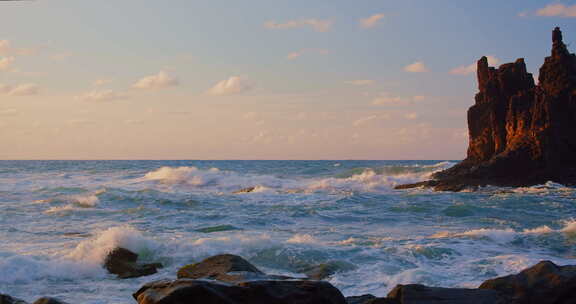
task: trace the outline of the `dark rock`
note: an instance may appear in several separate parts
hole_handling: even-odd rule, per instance
[[[576,184],[576,123],[576,55],[570,54],[562,40],[562,33],[557,27],[553,33],[552,54],[546,60],[540,69],[539,84],[535,86],[533,76],[526,71],[526,66],[523,59],[519,59],[515,62],[502,65],[497,69],[488,66],[487,57],[482,57],[478,62],[477,72],[479,91],[475,98],[475,103],[468,111],[469,144],[467,158],[455,166],[433,175],[433,180],[409,185],[399,185],[397,189],[403,189],[423,186],[445,191],[457,191],[489,185],[502,186],[530,186],[551,181],[571,186]]]
[[[488,280],[481,284],[479,288],[489,290],[496,290],[506,297],[511,303],[518,304],[563,304],[576,303],[576,266],[558,266],[549,261],[543,261],[533,266],[524,270],[518,274]]]
[[[156,273],[158,268],[163,268],[161,263],[144,264],[137,263],[138,256],[139,255],[125,248],[118,247],[111,251],[107,256],[104,262],[104,266],[110,273],[118,275],[118,277],[123,279],[139,277],[149,275]]]
[[[377,298],[373,295],[369,294],[364,294],[366,295],[356,296],[345,297],[347,304],[366,304],[367,302]]]
[[[187,265],[179,269],[177,275],[179,279],[183,278],[196,279],[204,278],[217,280],[227,282],[235,282],[261,278],[265,277],[266,275],[250,263],[239,256],[228,254],[223,254],[210,257],[198,263]]]
[[[20,299],[12,297],[8,295],[4,294],[0,294],[0,304],[27,304],[26,302]]]
[[[331,261],[314,266],[304,267],[298,271],[305,274],[309,279],[316,280],[322,280],[327,278],[339,272],[349,271],[355,269],[355,267],[348,263],[340,261]]]
[[[256,189],[256,187],[246,187],[248,188],[243,188],[233,192],[233,194],[237,194],[250,193],[255,191]]]
[[[194,303],[214,304],[218,303],[235,304],[262,303],[289,304],[346,304],[346,300],[338,290],[329,283],[320,281],[257,281],[245,282],[234,285],[209,281],[182,279],[172,281],[159,281],[146,284],[132,295],[139,304],[154,304],[158,303],[167,304]]]
[[[41,298],[36,300],[33,304],[67,304],[67,303],[57,299],[49,297],[43,297]]]
[[[409,304],[448,304],[503,304],[507,303],[495,290],[475,289],[427,287],[423,285],[413,284],[409,285],[398,285],[389,293],[387,299],[388,303]]]

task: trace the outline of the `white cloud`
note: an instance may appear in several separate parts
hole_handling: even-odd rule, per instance
[[[240,94],[248,91],[252,89],[254,85],[250,81],[245,78],[241,76],[233,76],[229,78],[219,82],[207,91],[207,94],[215,96],[219,96]]]
[[[360,127],[368,125],[375,123],[379,121],[391,119],[389,114],[382,114],[380,115],[372,115],[365,117],[360,118],[354,121],[352,124],[355,127]]]
[[[19,113],[16,109],[10,108],[8,109],[0,109],[0,116],[15,116],[19,114]]]
[[[450,74],[457,75],[467,75],[473,73],[475,73],[477,69],[477,63],[471,63],[473,64],[460,66],[450,70]],[[486,56],[488,60],[488,64],[491,66],[495,66],[499,64],[500,60],[494,56]]]
[[[368,28],[372,28],[378,25],[380,20],[381,20],[386,16],[383,14],[376,14],[364,19],[361,19],[360,21],[360,25],[361,27],[366,29]]]
[[[293,60],[305,54],[306,53],[316,53],[322,55],[328,54],[329,52],[329,50],[323,49],[304,49],[302,50],[290,53],[287,55],[287,59],[289,60]]]
[[[409,120],[414,120],[418,118],[420,116],[416,113],[408,113],[404,115],[405,118]]]
[[[555,4],[550,4],[536,11],[536,15],[540,16],[551,17],[565,17],[569,18],[572,17],[576,17],[576,5],[568,6],[561,3],[553,3]]]
[[[325,20],[317,19],[312,18],[312,19],[291,20],[284,23],[278,23],[274,21],[269,21],[264,24],[265,27],[269,29],[285,29],[302,28],[307,26],[312,27],[315,31],[320,32],[326,32],[330,30],[333,25],[333,21],[329,20]]]
[[[2,56],[15,55],[29,55],[35,52],[31,49],[20,48],[16,48],[12,47],[11,42],[7,40],[0,40],[0,55]]]
[[[387,92],[383,92],[377,97],[372,100],[372,105],[409,105],[418,102],[424,101],[426,98],[426,96],[420,95],[409,97],[404,98],[399,96],[394,96]]]
[[[419,61],[417,61],[404,67],[404,69],[406,72],[417,73],[429,72],[429,70],[424,63],[425,62]]]
[[[346,83],[357,86],[365,86],[372,85],[376,82],[373,80],[363,79],[365,80],[355,80],[347,81]]]
[[[175,86],[179,85],[179,80],[175,77],[171,76],[164,71],[160,71],[158,74],[144,77],[135,83],[132,87],[140,89],[161,89]]]
[[[22,84],[15,86],[0,84],[0,93],[1,93],[12,96],[26,96],[35,95],[39,94],[40,89],[37,85],[29,83],[30,84]]]
[[[110,90],[94,90],[92,91],[80,96],[77,96],[78,99],[86,101],[109,101],[126,99],[129,97],[125,94],[121,93]]]
[[[11,66],[15,60],[15,58],[13,57],[3,57],[5,58],[0,59],[0,71],[4,71],[9,70]]]

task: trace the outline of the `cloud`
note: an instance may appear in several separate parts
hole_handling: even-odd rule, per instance
[[[120,100],[129,98],[129,96],[123,93],[116,92],[111,90],[94,90],[92,91],[80,96],[77,96],[77,100],[78,99],[86,101],[109,101]]]
[[[98,79],[93,82],[93,86],[100,87],[98,86],[102,86],[108,84],[112,82],[112,79]]]
[[[142,120],[136,120],[128,119],[130,120],[126,120],[125,119],[124,124],[129,125],[140,125],[144,124],[144,121]]]
[[[240,94],[248,91],[253,89],[253,85],[250,81],[245,78],[241,76],[233,76],[229,78],[219,82],[207,91],[208,95],[218,96],[233,95]]]
[[[357,86],[365,86],[372,85],[376,82],[373,80],[363,79],[365,80],[351,80],[346,82],[346,83]]]
[[[372,115],[365,117],[360,118],[356,120],[352,123],[353,127],[360,127],[365,126],[384,120],[389,120],[391,115],[387,114],[383,114],[381,115]]]
[[[299,51],[293,52],[287,55],[287,59],[289,60],[293,60],[305,54],[306,53],[316,53],[322,55],[328,54],[329,52],[329,50],[323,49],[304,49]]]
[[[381,19],[382,19],[386,16],[383,14],[376,14],[364,19],[361,19],[360,22],[360,26],[365,29],[372,28],[378,25]]]
[[[398,96],[394,96],[387,92],[383,92],[377,97],[372,100],[372,105],[408,105],[423,101],[426,99],[426,96],[420,95],[415,96],[411,97],[405,97],[405,98]]]
[[[404,67],[404,70],[407,72],[416,73],[420,73],[429,72],[430,71],[422,61],[417,61]]]
[[[291,20],[284,23],[278,23],[274,21],[269,21],[264,24],[264,27],[268,29],[278,30],[298,28],[309,27],[313,28],[316,32],[325,32],[329,31],[332,27],[334,22],[330,20],[312,19],[302,19],[298,20]]]
[[[23,48],[14,48],[9,40],[0,40],[0,55],[2,56],[15,55],[30,55],[35,52],[33,51],[35,50]]]
[[[471,74],[476,72],[477,68],[477,63],[473,63],[469,65],[465,65],[457,67],[449,71],[451,72],[448,73],[455,75],[466,75]],[[495,66],[499,64],[500,60],[494,56],[486,56],[488,60],[488,64],[492,66]]]
[[[569,18],[576,17],[576,5],[568,6],[561,3],[553,3],[555,4],[550,4],[536,11],[536,16],[555,17],[562,17]]]
[[[73,119],[66,122],[70,125],[77,126],[87,126],[96,124],[96,122],[91,120],[81,119]]]
[[[15,86],[0,84],[0,93],[7,95],[14,96],[28,96],[35,95],[39,94],[40,89],[37,85],[29,83],[30,84],[22,84]]]
[[[179,85],[178,79],[174,77],[169,75],[165,71],[160,71],[158,74],[144,77],[135,83],[132,87],[139,89],[162,89]]]
[[[420,117],[419,116],[417,113],[408,113],[404,115],[405,118],[409,120],[414,120]]]
[[[13,57],[3,57],[5,58],[0,59],[0,71],[5,71],[9,70],[12,64],[15,60],[15,58]]]
[[[16,109],[10,108],[6,109],[0,109],[0,116],[15,116],[19,114],[19,113]]]

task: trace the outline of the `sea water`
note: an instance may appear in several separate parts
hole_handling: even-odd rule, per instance
[[[135,303],[131,296],[145,282],[165,278],[175,278],[178,268],[216,254],[229,253],[242,256],[267,273],[303,277],[302,270],[328,261],[340,265],[340,271],[327,279],[347,296],[369,293],[382,297],[397,284],[414,283],[446,287],[476,287],[486,279],[517,272],[542,260],[550,260],[559,264],[575,264],[576,242],[576,190],[553,183],[524,188],[504,188],[488,187],[476,192],[446,193],[423,189],[393,190],[394,185],[424,180],[434,172],[455,165],[453,161],[0,161],[0,292],[31,301],[41,296],[52,296],[74,303]],[[132,279],[118,279],[104,270],[101,265],[107,253],[118,245],[139,253],[141,261],[160,262],[166,266],[155,275]],[[253,187],[251,192],[236,191]]]

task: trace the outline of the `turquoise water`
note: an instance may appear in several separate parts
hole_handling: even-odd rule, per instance
[[[429,285],[475,287],[485,279],[515,272],[545,259],[561,264],[573,264],[576,251],[576,191],[553,183],[527,188],[485,188],[478,192],[436,193],[423,189],[397,191],[391,188],[396,184],[424,180],[433,172],[454,165],[449,161],[0,161],[0,292],[32,301],[41,296],[55,296],[73,303],[134,303],[131,294],[145,282],[162,278],[174,278],[178,267],[218,253],[240,254],[267,273],[302,276],[301,271],[308,266],[334,261],[341,265],[341,271],[328,280],[346,295],[371,293],[381,297],[399,283],[421,283]],[[100,267],[106,252],[116,246],[123,246],[139,253],[144,260],[163,262],[166,266],[157,275],[120,281]],[[255,187],[255,191],[248,193],[233,193],[248,187]]]

